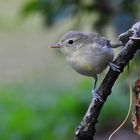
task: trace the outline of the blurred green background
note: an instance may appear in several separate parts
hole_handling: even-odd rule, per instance
[[[103,1],[95,0],[0,0],[0,140],[71,140],[73,137],[75,127],[79,124],[90,102],[91,98],[92,79],[87,77],[82,76],[73,71],[67,64],[63,56],[58,52],[54,50],[48,49],[47,45],[54,44],[61,35],[69,30],[91,31],[95,31],[106,37],[114,42],[117,42],[117,36],[128,29],[133,24],[140,19],[140,0],[101,0]],[[127,79],[128,75],[127,70],[125,70],[113,87],[112,94],[108,99],[102,110],[97,127],[96,140],[102,140],[107,139],[109,135],[123,120],[128,110],[129,102],[129,91]],[[138,140],[140,137],[133,133],[132,125],[129,118],[129,122],[114,136],[113,140]],[[131,77],[133,82],[137,79],[136,64],[138,69],[139,56],[137,56],[134,61],[130,64],[131,68]],[[105,70],[99,77],[98,85],[100,84],[106,72]],[[116,55],[122,49],[115,49]]]

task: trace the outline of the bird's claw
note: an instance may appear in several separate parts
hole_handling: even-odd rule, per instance
[[[119,68],[120,68],[120,67],[111,62],[109,62],[109,64],[110,68],[114,71],[121,72]]]
[[[97,94],[97,90],[96,89],[92,89],[92,94],[94,102],[95,101],[100,100],[98,101],[104,102],[101,96]]]

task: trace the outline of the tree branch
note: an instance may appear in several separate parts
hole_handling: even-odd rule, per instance
[[[83,119],[80,124],[77,128],[75,132],[74,140],[94,140],[94,135],[96,131],[95,128],[96,123],[101,110],[107,98],[111,93],[111,90],[118,77],[120,74],[121,73],[116,71],[116,72],[111,69],[109,69],[109,70],[99,88],[98,87],[97,93],[103,100],[103,102],[96,100],[95,102],[93,98],[86,113]],[[140,50],[140,22],[138,22],[132,26],[132,28],[127,31],[119,36],[119,40],[121,41],[124,46],[124,47],[113,63],[118,66],[122,73],[125,67],[134,56],[134,55],[139,48]]]

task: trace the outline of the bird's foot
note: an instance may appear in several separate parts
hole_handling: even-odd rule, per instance
[[[109,65],[112,70],[117,72],[121,72],[119,68],[120,68],[120,67],[111,62],[109,62]]]
[[[101,96],[97,94],[97,90],[96,89],[92,89],[92,94],[94,102],[95,101],[100,100],[98,101],[104,102]]]

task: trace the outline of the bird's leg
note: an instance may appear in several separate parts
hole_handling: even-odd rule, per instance
[[[103,102],[102,98],[97,94],[96,89],[97,82],[98,78],[96,74],[94,77],[94,79],[95,79],[92,90],[93,99],[96,101],[98,100],[102,102]]]
[[[117,48],[121,46],[123,46],[123,44],[121,43],[117,43],[119,44],[111,44],[111,48]]]
[[[116,65],[112,62],[107,63],[109,64],[110,68],[114,71],[121,72],[119,69],[120,67]]]
[[[98,79],[97,75],[95,75],[94,78],[95,79],[93,87],[94,91],[96,88],[96,87]]]

